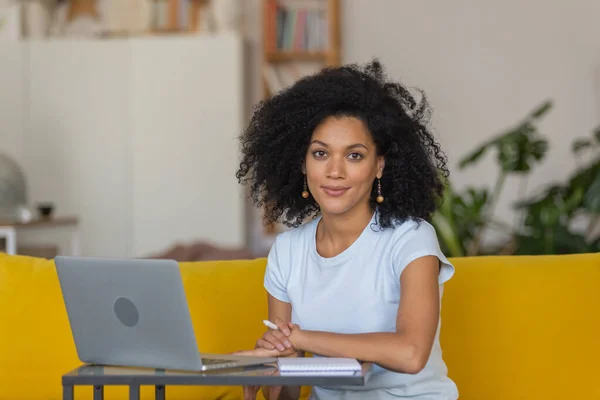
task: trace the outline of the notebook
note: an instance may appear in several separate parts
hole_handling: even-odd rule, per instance
[[[287,357],[278,359],[278,367],[281,374],[319,375],[353,375],[361,371],[361,365],[356,359],[348,358],[318,357]]]

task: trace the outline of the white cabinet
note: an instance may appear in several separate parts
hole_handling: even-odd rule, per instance
[[[132,71],[130,87],[132,158],[132,192],[133,250],[136,255],[155,251],[176,239],[205,239],[227,246],[242,246],[245,238],[242,190],[235,178],[238,156],[237,138],[242,128],[243,97],[241,44],[231,36],[216,40],[174,39],[168,37],[149,41],[135,39],[132,43]]]
[[[23,130],[25,111],[24,103],[25,99],[25,91],[23,90],[25,75],[24,68],[26,64],[26,51],[25,47],[16,42],[4,42],[0,41],[0,152],[5,153],[18,162],[22,162],[23,158],[22,150]]]
[[[245,227],[243,190],[234,177],[238,159],[238,138],[243,122],[242,42],[234,35],[189,37],[154,37],[133,39],[32,41],[15,44],[0,44],[0,48],[22,56],[13,65],[0,67],[0,82],[10,81],[16,103],[8,102],[6,93],[0,95],[0,104],[11,104],[9,108],[0,110],[0,148],[18,157],[26,172],[32,201],[54,201],[59,214],[75,214],[80,217],[82,254],[87,255],[110,256],[142,256],[163,250],[175,243],[203,240],[226,246],[244,245]],[[14,133],[7,137],[8,124]]]
[[[130,65],[129,47],[126,42],[52,41],[29,42],[29,58],[27,66],[27,111],[24,147],[24,167],[30,187],[30,198],[35,201],[53,201],[57,206],[57,213],[72,214],[80,217],[81,246],[83,254],[98,255],[109,254],[126,255],[131,245],[131,213],[128,206],[131,178],[128,174],[131,152],[127,143],[130,135],[129,100],[128,86]]]

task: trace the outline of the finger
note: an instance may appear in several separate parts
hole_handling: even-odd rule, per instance
[[[263,339],[259,339],[258,341],[257,339],[256,346],[258,348],[262,348],[270,350],[274,350],[275,348],[275,346],[271,343]]]
[[[279,351],[275,350],[270,350],[263,348],[256,348],[252,350],[245,350],[232,353],[234,355],[246,356],[259,357],[277,357],[280,353]]]
[[[258,340],[257,342],[257,346],[265,348],[272,350],[284,351],[286,347],[283,342],[282,342],[270,335],[266,335],[262,337],[264,338]],[[264,345],[265,341],[269,345]]]
[[[285,357],[292,356],[296,354],[296,350],[292,347],[291,347],[282,352],[279,352],[279,356],[277,357]]]
[[[281,332],[277,331],[269,331],[264,334],[263,338],[273,344],[278,350],[282,351],[293,346],[291,343]]]
[[[286,336],[288,336],[292,333],[291,332],[286,322],[281,319],[277,317],[275,317],[273,321],[278,327],[281,332]]]
[[[299,325],[295,324],[291,322],[288,323],[289,328],[293,330],[294,329],[298,329],[300,328]]]
[[[242,351],[237,351],[232,353],[232,355],[236,355],[251,356],[255,355],[255,351],[253,350],[240,350]]]
[[[267,349],[259,347],[249,352],[240,352],[237,354],[243,355],[247,355],[257,357],[277,357],[281,355],[282,353],[276,349],[272,350]]]
[[[295,351],[293,347],[289,348],[282,351],[275,349],[272,350],[264,348],[258,348],[250,355],[257,357],[286,357],[295,354]]]

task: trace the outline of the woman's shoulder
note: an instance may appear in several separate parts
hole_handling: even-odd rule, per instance
[[[441,266],[439,277],[439,284],[442,284],[451,278],[454,273],[454,267],[443,252],[440,245],[435,227],[425,219],[414,218],[405,220],[394,228],[389,230],[389,234],[392,242],[391,251],[395,266],[395,270],[398,277],[406,266],[415,259],[427,255],[434,255],[440,260]]]
[[[432,237],[436,238],[437,236],[435,227],[425,219],[413,217],[409,217],[401,221],[397,221],[390,227],[382,229],[382,233],[388,235],[391,239],[396,241],[400,240],[400,241],[415,237]]]
[[[292,227],[287,229],[282,232],[278,233],[275,238],[274,246],[281,247],[289,246],[300,241],[310,240],[311,237],[314,237],[316,226],[318,223],[319,217],[308,221],[296,227]]]
[[[445,260],[445,257],[442,252],[435,227],[431,223],[424,219],[418,218],[410,218],[396,224],[394,227],[384,229],[384,234],[387,235],[387,242],[391,245],[387,248],[397,257],[402,254],[421,253],[434,253]]]

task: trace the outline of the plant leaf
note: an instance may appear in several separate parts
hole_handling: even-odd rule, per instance
[[[596,175],[594,180],[588,188],[583,198],[583,204],[586,210],[594,214],[600,214],[600,173]]]
[[[548,149],[548,143],[546,139],[538,137],[536,134],[530,131],[530,127],[527,124],[522,127],[520,131],[515,131],[513,134],[504,136],[499,142],[497,159],[502,169],[506,173],[521,173],[530,171],[534,163],[542,160]]]
[[[553,105],[552,101],[548,100],[547,100],[531,113],[531,117],[534,119],[538,119],[540,118],[548,112],[553,106]]]
[[[489,143],[486,143],[465,156],[460,160],[459,165],[459,169],[463,169],[468,166],[475,163],[485,154],[489,147]]]
[[[521,255],[561,254],[582,253],[590,252],[597,246],[593,243],[588,243],[583,235],[570,231],[565,225],[558,225],[533,234],[516,236],[517,247],[514,254]]]
[[[590,140],[586,139],[576,139],[572,144],[572,152],[576,154],[585,149],[593,146],[593,144]]]
[[[534,123],[548,112],[552,107],[552,101],[546,101],[529,113],[526,119],[515,127],[510,129],[491,140],[476,148],[461,159],[459,163],[459,168],[462,169],[479,161],[488,150],[493,149],[498,150],[497,159],[505,173],[520,173],[530,171],[535,161],[541,161],[546,153],[548,148],[548,141],[540,136]]]

